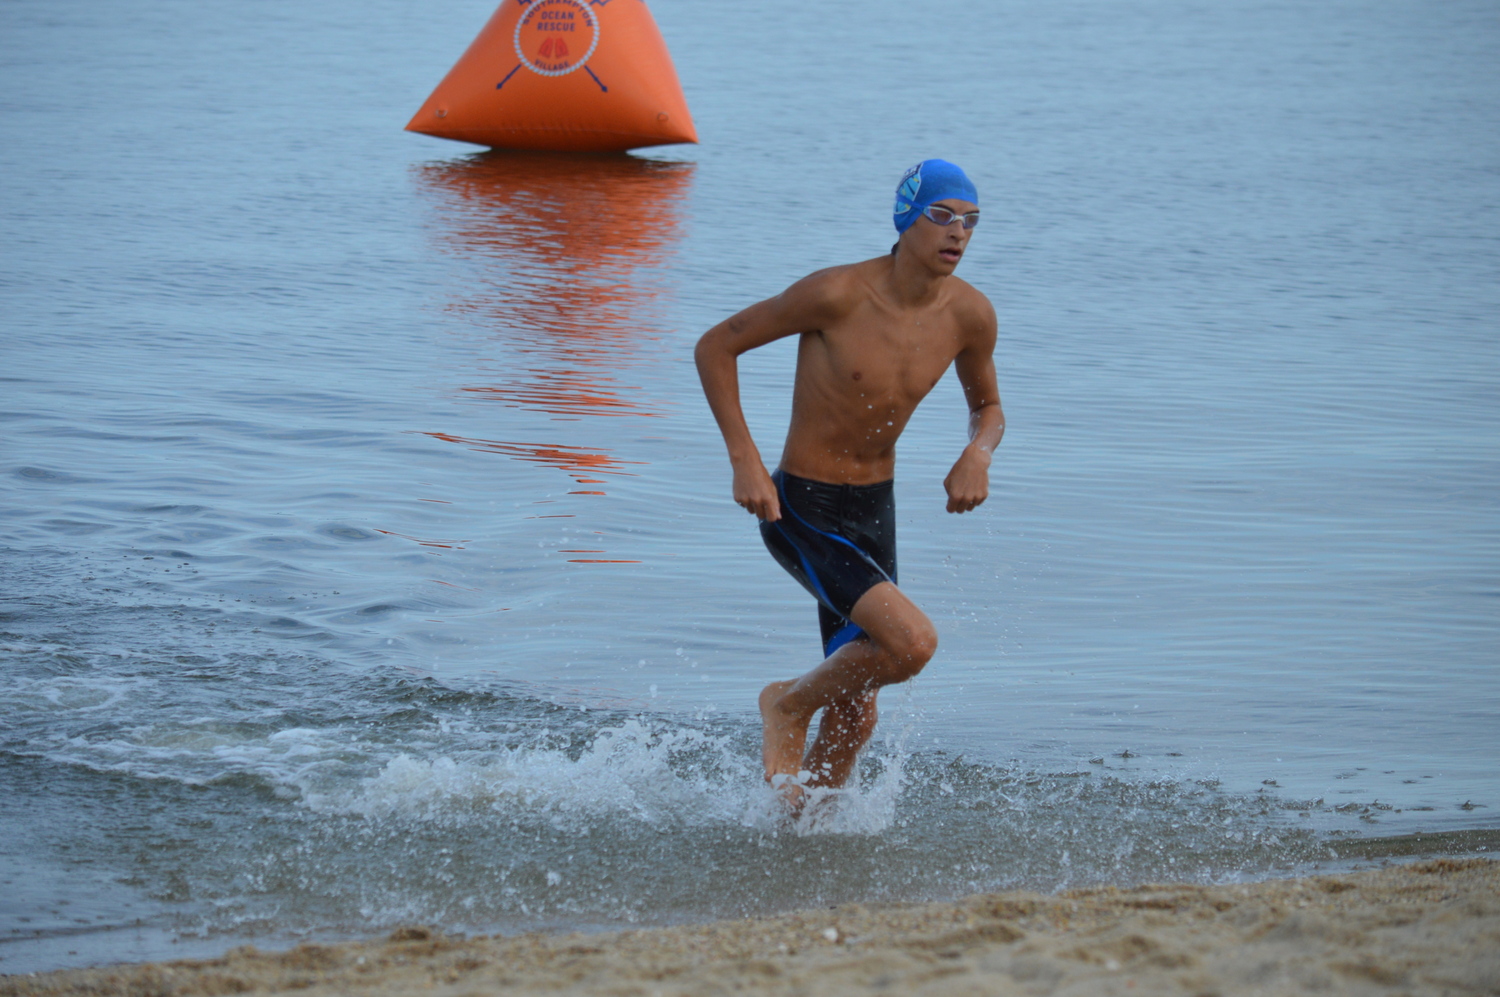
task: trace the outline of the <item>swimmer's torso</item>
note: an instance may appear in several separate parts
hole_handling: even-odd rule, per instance
[[[924,308],[909,310],[895,309],[878,294],[861,272],[876,260],[849,267],[851,306],[835,321],[800,336],[791,422],[780,465],[793,475],[833,483],[866,484],[888,480],[894,476],[895,443],[919,402],[930,392],[965,345],[973,317],[964,298],[978,293],[956,277],[948,282],[949,289]]]

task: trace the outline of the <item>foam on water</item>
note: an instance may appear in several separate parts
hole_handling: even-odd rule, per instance
[[[690,729],[652,729],[641,719],[629,718],[619,725],[605,728],[578,752],[542,746],[503,749],[483,757],[457,760],[445,754],[425,760],[402,753],[386,762],[379,772],[344,793],[310,793],[305,800],[313,811],[439,819],[457,814],[478,818],[543,820],[560,829],[585,830],[599,821],[622,819],[654,826],[690,826],[732,818],[742,809],[759,778],[746,760],[726,752],[725,738]]]
[[[379,773],[342,792],[305,792],[304,803],[315,812],[435,821],[542,823],[559,830],[585,832],[611,822],[625,822],[668,832],[716,826],[740,826],[773,833],[875,835],[891,827],[901,789],[905,755],[890,755],[877,774],[842,789],[812,788],[802,818],[791,821],[765,784],[743,728],[730,735],[632,717],[602,730],[576,753],[557,747],[518,747],[460,760],[445,754],[428,760],[401,753],[384,764]]]

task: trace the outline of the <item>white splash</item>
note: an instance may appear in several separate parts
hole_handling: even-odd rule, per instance
[[[600,731],[580,753],[551,747],[518,747],[480,753],[425,758],[403,753],[390,758],[378,773],[347,788],[316,792],[304,788],[302,803],[316,812],[427,820],[481,819],[547,823],[553,827],[582,831],[620,820],[666,829],[727,824],[798,835],[879,833],[891,825],[904,776],[900,758],[887,759],[879,774],[843,789],[814,789],[801,819],[788,822],[761,775],[758,761],[726,738],[687,728],[663,729],[632,719]]]

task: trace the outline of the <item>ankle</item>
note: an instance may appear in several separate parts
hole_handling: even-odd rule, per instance
[[[759,697],[759,704],[762,712],[773,713],[779,718],[790,720],[798,720],[798,712],[787,702],[788,698],[787,694],[794,682],[789,681],[771,683],[764,688]]]
[[[793,701],[793,697],[780,693],[773,697],[767,705],[771,711],[784,720],[799,723],[810,720],[815,710],[805,712],[797,708],[797,704]]]

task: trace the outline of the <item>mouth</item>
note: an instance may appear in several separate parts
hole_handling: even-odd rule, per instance
[[[961,258],[962,254],[962,250],[954,248],[947,248],[939,251],[939,257],[947,262],[956,264]]]

